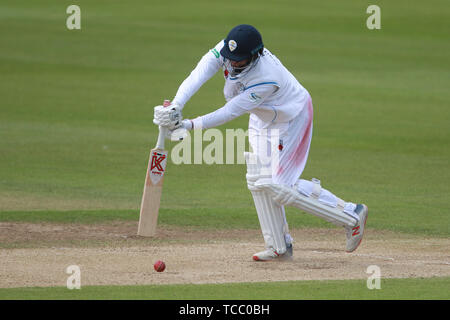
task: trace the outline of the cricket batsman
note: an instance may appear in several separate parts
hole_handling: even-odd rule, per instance
[[[252,258],[256,261],[266,261],[293,257],[293,240],[289,232],[285,214],[285,206],[293,206],[346,229],[346,252],[353,252],[359,245],[362,239],[368,214],[368,206],[344,201],[323,187],[318,179],[306,180],[300,178],[307,160],[312,136],[313,122],[313,106],[310,94],[270,51],[264,47],[261,35],[257,29],[250,25],[242,24],[233,28],[225,38],[203,56],[195,68],[180,86],[169,108],[155,107],[154,123],[175,130],[207,129],[221,125],[249,112],[249,141],[252,151],[244,153],[247,166],[247,184],[253,198],[265,243],[265,250],[255,253]],[[182,119],[182,110],[187,102],[207,80],[220,70],[224,73],[224,93],[226,104],[215,111],[193,119]]]

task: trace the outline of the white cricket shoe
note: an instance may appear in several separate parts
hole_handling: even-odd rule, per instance
[[[278,260],[291,259],[293,255],[293,245],[291,244],[287,244],[287,249],[285,253],[280,254],[275,250],[272,248],[259,252],[253,255],[253,260],[258,261],[268,261],[278,259]]]
[[[357,204],[355,211],[358,215],[360,219],[357,225],[351,228],[346,226],[346,238],[347,236],[346,251],[348,252],[352,252],[356,250],[360,244],[363,238],[364,230],[368,215],[368,207],[363,204]]]

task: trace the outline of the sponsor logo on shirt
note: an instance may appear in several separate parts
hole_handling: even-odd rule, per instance
[[[214,57],[219,58],[220,55],[218,51],[214,48],[214,49],[211,50],[211,52],[216,56]]]
[[[250,99],[254,102],[256,102],[262,99],[262,98],[255,93],[251,93],[250,95]]]

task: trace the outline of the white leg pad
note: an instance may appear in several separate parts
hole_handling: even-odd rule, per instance
[[[287,233],[287,226],[285,223],[283,207],[274,201],[271,196],[262,191],[251,191],[254,201],[266,247],[275,249],[279,255],[286,252],[286,244],[285,233]]]
[[[288,205],[296,207],[306,212],[326,220],[338,226],[353,227],[359,222],[359,217],[354,211],[357,205],[345,202],[327,190],[322,188],[319,180],[315,179],[309,181],[301,179],[292,187],[272,183],[268,183],[267,179],[259,179],[252,184],[254,188],[266,191],[272,196],[275,201],[281,205]]]
[[[267,248],[272,248],[277,251],[278,254],[282,254],[286,252],[286,242],[291,243],[292,241],[289,232],[285,216],[284,207],[273,199],[273,197],[264,190],[254,187],[254,183],[261,177],[259,174],[261,168],[257,160],[256,155],[246,152],[245,157],[247,164],[247,174],[246,176],[249,190],[250,190],[253,197],[257,213],[265,243]]]

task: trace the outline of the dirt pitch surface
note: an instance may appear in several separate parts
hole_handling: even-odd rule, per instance
[[[368,279],[367,268],[372,265],[380,267],[382,277],[419,277],[450,276],[450,238],[430,238],[376,231],[368,229],[361,245],[354,253],[345,253],[345,235],[342,229],[305,229],[291,230],[294,238],[294,259],[286,261],[253,262],[252,254],[263,249],[263,241],[259,230],[225,230],[215,231],[187,228],[160,226],[156,238],[145,238],[136,236],[137,222],[113,222],[115,223],[85,225],[59,224],[0,223],[0,287],[65,286],[69,275],[64,272],[69,265],[79,265],[82,285],[131,285],[216,283],[335,279]],[[153,268],[153,263],[158,260],[164,260],[167,266],[166,271],[158,274]]]

